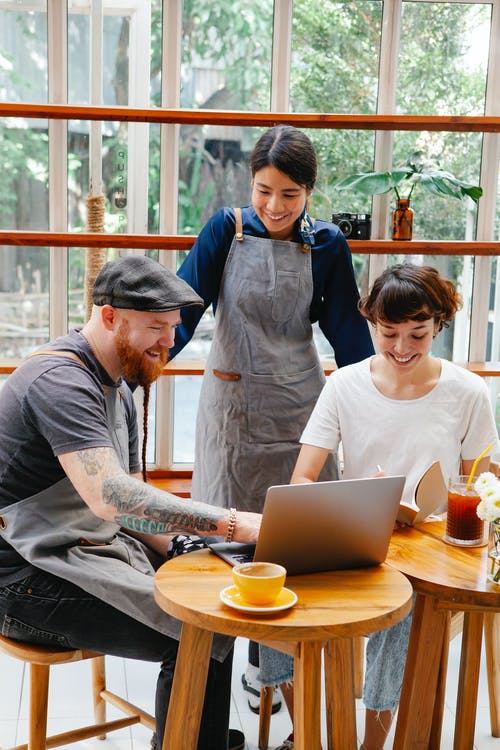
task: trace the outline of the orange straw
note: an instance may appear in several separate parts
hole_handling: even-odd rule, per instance
[[[467,481],[466,490],[469,490],[471,484],[474,478],[476,469],[479,462],[492,448],[494,444],[490,444],[475,460],[472,467],[470,474]]]

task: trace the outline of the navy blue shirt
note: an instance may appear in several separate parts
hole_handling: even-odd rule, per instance
[[[336,362],[339,367],[359,361],[373,354],[374,350],[367,323],[357,309],[359,295],[355,279],[350,251],[344,236],[337,226],[329,222],[316,220],[314,230],[314,243],[311,248],[313,295],[309,313],[310,324],[318,322],[320,328],[333,349]],[[204,301],[204,307],[192,307],[181,310],[182,323],[176,330],[175,344],[171,352],[171,357],[175,356],[191,339],[204,311],[212,304],[215,315],[224,267],[235,232],[235,217],[233,208],[222,208],[208,221],[201,231],[195,244],[179,269],[178,275],[191,285]],[[269,238],[268,232],[251,205],[242,209],[243,233],[258,237]],[[294,241],[302,242],[296,225]]]

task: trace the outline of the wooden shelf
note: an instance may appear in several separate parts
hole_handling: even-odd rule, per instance
[[[304,128],[362,130],[475,132],[500,132],[500,116],[414,115],[274,112],[153,107],[145,108],[122,106],[106,106],[4,102],[0,106],[0,117],[43,118],[49,119],[164,123],[162,124],[220,125],[269,127],[281,123],[290,124]]]
[[[166,365],[162,373],[163,376],[203,376],[205,368],[205,361],[200,359],[198,360],[185,360],[180,359],[173,360]],[[487,362],[478,362],[456,363],[483,377],[500,377],[500,361],[489,361]],[[0,374],[10,374],[21,364],[22,360],[0,360]],[[336,369],[334,359],[324,358],[321,361],[325,374],[328,375]]]
[[[469,370],[483,377],[500,377],[500,362],[491,361],[489,362],[477,362],[457,363]]]
[[[196,240],[196,235],[116,234],[98,233],[10,231],[1,230],[0,235],[0,245],[11,246],[56,247],[88,247],[157,250],[189,250]],[[353,254],[370,254],[374,255],[397,254],[415,254],[445,256],[457,255],[492,256],[500,255],[500,241],[452,241],[430,240],[397,241],[385,239],[373,239],[369,240],[347,240]]]
[[[151,484],[161,490],[172,493],[180,497],[189,498],[191,495],[191,486],[192,482],[190,478],[180,476],[158,477],[148,474],[148,484]]]

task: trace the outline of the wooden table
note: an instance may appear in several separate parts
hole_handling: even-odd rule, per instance
[[[483,624],[487,635],[487,657],[492,659],[492,649],[498,651],[498,617],[495,613],[500,612],[500,586],[488,582],[486,576],[487,546],[475,548],[457,547],[446,544],[443,540],[445,521],[431,521],[412,527],[403,527],[393,534],[387,562],[408,576],[417,594],[393,750],[438,749],[440,743],[449,638],[448,630],[451,611],[464,611],[464,620],[454,739],[454,750],[470,750],[473,746]],[[499,676],[490,675],[490,709],[498,705]],[[493,735],[497,730],[497,717],[492,723]]]
[[[298,594],[298,602],[292,609],[269,616],[247,614],[225,606],[219,599],[220,590],[232,584],[231,567],[207,549],[177,557],[163,565],[155,576],[155,597],[160,607],[183,622],[182,632],[162,750],[196,750],[211,646],[214,633],[243,637],[270,645],[294,655],[294,722],[295,750],[316,750],[320,748],[321,649],[325,646],[325,670],[327,695],[331,696],[327,718],[329,750],[353,750],[357,749],[354,692],[353,637],[380,630],[398,622],[410,611],[412,590],[409,581],[394,568],[385,565],[353,571],[341,571],[289,577],[286,585]]]

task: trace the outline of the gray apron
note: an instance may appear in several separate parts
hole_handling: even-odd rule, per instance
[[[180,636],[181,623],[164,612],[154,601],[154,569],[143,544],[122,531],[116,523],[102,520],[94,514],[77,493],[69,479],[64,478],[56,484],[36,494],[2,509],[0,517],[0,533],[26,560],[36,567],[73,583],[89,593],[144,624],[177,640]],[[124,472],[129,472],[128,431],[124,403],[118,388],[103,386],[108,429]],[[223,659],[230,649],[233,639],[221,637],[214,638],[213,657]],[[64,353],[81,362],[74,354]]]
[[[192,495],[194,499],[225,507],[234,506],[241,510],[261,512],[268,486],[289,483],[300,447],[299,439],[325,381],[324,375],[313,339],[309,315],[313,291],[311,256],[308,245],[243,235],[241,228],[241,210],[235,208],[236,232],[226,262],[221,283],[213,341],[206,364],[197,419]],[[335,463],[330,457],[320,479],[337,479]]]

